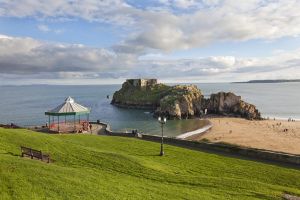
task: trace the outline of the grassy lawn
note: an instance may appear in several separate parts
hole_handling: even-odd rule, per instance
[[[280,199],[283,192],[300,195],[300,171],[261,163],[220,156],[166,145],[164,158],[159,156],[159,144],[130,138],[84,135],[50,135],[19,129],[20,130],[0,129],[0,199],[86,199]],[[55,163],[48,164],[35,160],[20,157],[20,145],[42,150],[51,154]]]
[[[151,103],[155,105],[158,104],[161,98],[166,95],[172,91],[172,87],[162,84],[156,84],[149,89],[145,90],[138,89],[130,87],[131,88],[126,87],[114,93],[114,98],[118,101],[127,101],[138,104]]]

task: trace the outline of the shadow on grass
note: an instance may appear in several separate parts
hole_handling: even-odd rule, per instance
[[[20,154],[16,154],[12,152],[2,152],[4,153],[0,153],[1,154],[9,155],[17,157],[21,157],[21,155]]]
[[[159,154],[161,153],[154,153],[156,154],[150,153],[152,154],[135,154],[136,156],[149,157],[164,157]]]
[[[276,161],[260,158],[256,158],[244,155],[237,154],[236,152],[228,152],[220,150],[208,149],[197,147],[190,146],[190,147],[184,145],[169,143],[166,142],[167,145],[180,147],[183,148],[193,150],[216,155],[229,157],[244,160],[258,162],[266,164],[278,166],[287,168],[300,170],[300,165],[298,164],[286,163],[278,161]]]

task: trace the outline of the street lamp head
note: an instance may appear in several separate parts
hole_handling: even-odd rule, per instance
[[[161,125],[161,129],[162,133],[161,138],[161,145],[160,156],[163,156],[164,155],[163,142],[163,137],[164,139],[163,132],[163,128],[166,123],[166,119],[167,120],[165,116],[161,117],[160,115],[158,118],[158,120]]]
[[[165,117],[160,117],[159,115],[158,120],[159,122],[165,124],[167,120],[167,118]]]

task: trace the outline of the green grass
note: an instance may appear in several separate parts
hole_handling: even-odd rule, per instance
[[[162,157],[158,156],[160,144],[131,138],[84,135],[50,135],[24,130],[0,129],[0,199],[114,199],[280,199],[283,192],[300,195],[300,171],[292,169],[250,161],[220,156],[166,145],[165,151],[166,155]],[[54,160],[50,165],[39,161],[20,157],[20,145],[22,145],[49,152]]]
[[[120,90],[114,93],[114,98],[118,101],[129,101],[133,103],[143,104],[144,103],[150,103],[155,105],[159,103],[160,99],[168,93],[172,88],[173,87],[165,85],[163,84],[157,84],[146,90],[133,88],[123,88]]]

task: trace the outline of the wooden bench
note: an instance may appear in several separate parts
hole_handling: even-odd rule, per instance
[[[48,154],[42,153],[42,151],[37,150],[30,148],[21,146],[21,156],[24,157],[25,155],[30,157],[31,159],[36,158],[42,161],[47,161],[47,163],[50,163],[50,155]]]

